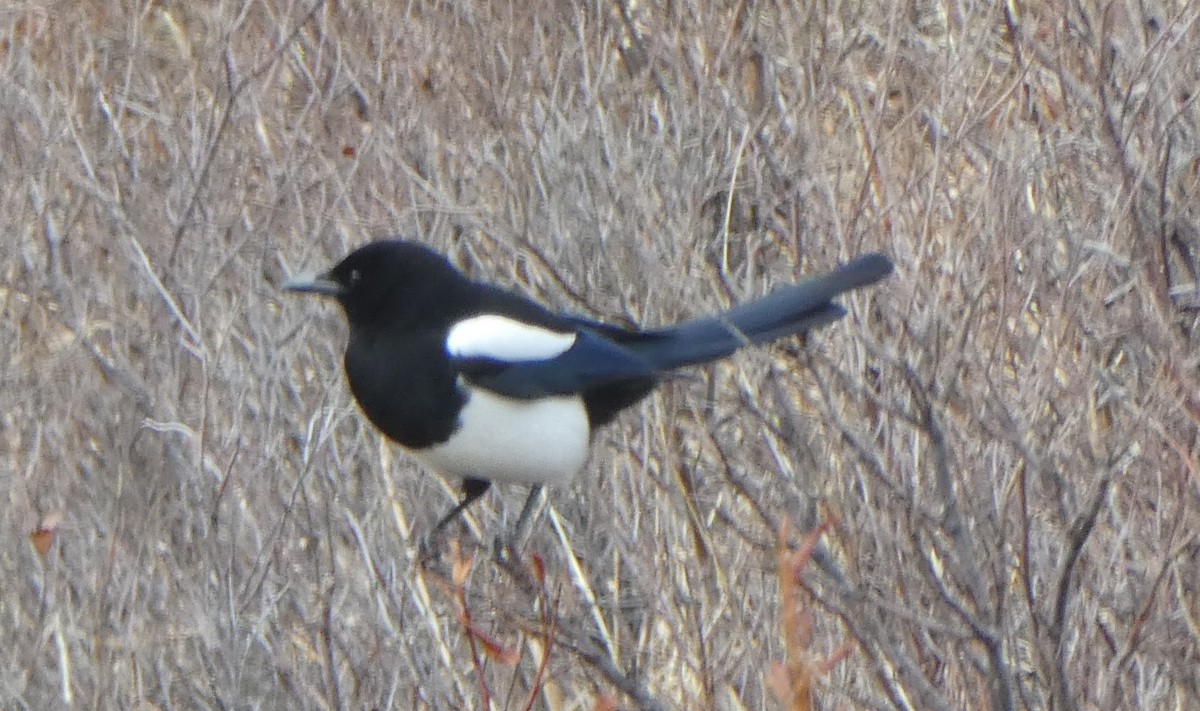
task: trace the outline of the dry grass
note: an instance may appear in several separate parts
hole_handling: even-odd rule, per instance
[[[0,708],[483,708],[779,708],[770,670],[794,636],[819,660],[851,642],[851,655],[803,679],[815,709],[1183,709],[1200,707],[1200,379],[1196,374],[1200,44],[1196,3],[565,3],[29,0],[0,8],[3,264],[0,296],[2,549]],[[333,309],[283,297],[275,285],[292,270],[324,265],[358,243],[398,232],[439,246],[472,272],[523,287],[557,307],[652,325],[713,309],[870,249],[893,254],[899,271],[887,284],[847,300],[852,315],[808,342],[755,351],[677,382],[600,436],[586,476],[552,500],[529,546],[542,567],[500,566],[478,555],[421,570],[411,543],[454,493],[379,440],[350,403],[338,366],[344,329]],[[776,567],[781,522],[795,522],[790,544],[831,515],[838,520],[804,570],[805,636],[790,633]],[[509,525],[524,492],[503,489],[474,511],[471,552]]]

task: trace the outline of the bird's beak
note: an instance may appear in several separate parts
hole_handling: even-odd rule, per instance
[[[328,273],[313,273],[299,275],[288,280],[282,285],[283,289],[289,291],[315,293],[330,296],[339,296],[343,291],[342,286],[336,281],[332,279]]]

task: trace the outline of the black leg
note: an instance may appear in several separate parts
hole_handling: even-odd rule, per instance
[[[471,479],[464,479],[462,485],[463,498],[446,514],[435,525],[430,532],[428,538],[431,539],[440,534],[444,528],[455,521],[466,508],[488,491],[491,482],[485,480]]]
[[[513,547],[520,547],[523,543],[529,532],[534,516],[542,502],[542,495],[545,487],[541,485],[535,485],[531,489],[513,531],[512,543]]]
[[[495,540],[494,552],[497,560],[505,560],[510,557],[515,560],[519,555],[519,551],[528,535],[535,514],[538,510],[543,499],[544,485],[534,485],[531,489],[520,513],[516,524],[508,540],[500,539]]]

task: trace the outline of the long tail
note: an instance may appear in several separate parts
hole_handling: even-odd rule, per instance
[[[841,318],[846,311],[832,300],[841,293],[872,284],[891,273],[893,264],[882,254],[869,254],[858,258],[826,274],[807,279],[799,283],[781,288],[756,301],[738,306],[721,313],[688,321],[669,327],[643,332],[628,340],[622,339],[622,345],[663,371],[722,358],[747,345],[768,342],[789,335],[801,333]]]

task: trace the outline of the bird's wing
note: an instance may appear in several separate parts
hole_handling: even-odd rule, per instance
[[[722,358],[747,345],[765,343],[789,335],[801,333],[841,318],[846,311],[832,300],[842,293],[879,281],[893,270],[890,260],[880,254],[865,255],[827,273],[781,288],[757,300],[724,311],[663,328],[644,331],[628,330],[579,318],[555,316],[523,305],[522,318],[492,314],[471,317],[451,328],[446,348],[458,370],[471,382],[509,397],[524,399],[585,392],[599,386],[632,381],[657,380],[670,370]]]
[[[656,378],[658,373],[651,363],[579,320],[572,320],[573,330],[561,331],[494,314],[483,314],[460,322],[451,328],[446,339],[446,349],[455,369],[471,384],[508,397],[526,399],[581,393],[599,385],[634,379]]]

